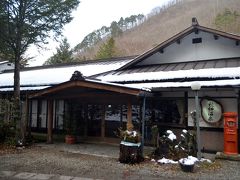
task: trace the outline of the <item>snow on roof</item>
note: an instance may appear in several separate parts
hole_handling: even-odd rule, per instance
[[[107,85],[112,85],[120,87],[124,87],[128,88],[137,89],[145,91],[150,91],[150,89],[148,88],[141,88],[129,86],[126,84],[120,84],[108,82],[99,80],[90,79],[86,79],[87,81],[94,82]]]
[[[130,60],[120,61],[113,61],[106,64],[97,64],[95,63],[83,64],[67,67],[56,67],[43,69],[27,70],[20,72],[21,84],[22,85],[43,85],[58,84],[69,80],[74,72],[75,70],[80,71],[83,75],[84,76],[92,76],[92,75],[101,73],[117,69],[129,62],[131,59]],[[13,76],[14,76],[13,72],[9,73],[6,73],[0,74],[0,87],[3,86],[12,86],[13,84]]]
[[[44,89],[49,87],[51,86],[38,86],[34,87],[20,87],[20,90],[23,91],[39,90]],[[0,88],[0,92],[7,91],[13,91],[13,88]]]
[[[234,67],[230,68],[219,68],[199,69],[182,70],[174,71],[169,71],[149,72],[137,73],[125,74],[121,74],[119,75],[115,74],[111,74],[104,76],[102,76],[96,77],[104,81],[115,82],[124,82],[139,81],[160,80],[167,80],[171,79],[188,78],[217,78],[226,77],[231,78],[240,77],[240,67]]]
[[[191,83],[192,85],[193,81],[189,82],[162,82],[148,83],[144,83],[128,84],[124,84],[130,87],[141,88],[149,89],[158,88],[167,88],[184,87],[191,88]],[[240,79],[233,79],[231,80],[224,80],[206,81],[198,81],[201,85],[201,86],[205,87],[222,86],[236,86],[240,85]]]
[[[8,61],[0,61],[0,65],[6,63],[8,63]]]

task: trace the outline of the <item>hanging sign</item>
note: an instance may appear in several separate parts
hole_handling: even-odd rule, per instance
[[[222,105],[218,102],[210,98],[203,98],[200,103],[201,105],[201,114],[203,119],[208,123],[215,123],[219,122],[222,118],[223,110]]]

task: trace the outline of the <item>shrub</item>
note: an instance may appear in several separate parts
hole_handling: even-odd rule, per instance
[[[196,135],[194,133],[190,133],[190,132],[186,130],[182,130],[181,139],[179,143],[178,147],[187,154],[192,156],[196,156],[197,154],[197,150]]]
[[[120,128],[117,130],[119,131],[117,135],[122,141],[134,143],[139,143],[141,140],[141,136],[139,132],[132,130],[134,131],[123,130]]]
[[[164,135],[159,138],[159,147],[156,148],[153,155],[162,158],[164,157],[175,160],[180,160],[178,159],[186,157],[189,155],[196,156],[196,139],[194,134],[192,134],[186,130],[183,130],[181,136],[181,140],[179,141],[177,141],[177,139],[175,135],[172,131],[168,130],[164,133]]]
[[[14,138],[15,136],[15,132],[14,127],[15,127],[13,123],[5,122],[1,121],[0,124],[0,143],[4,143],[8,141],[10,138]]]

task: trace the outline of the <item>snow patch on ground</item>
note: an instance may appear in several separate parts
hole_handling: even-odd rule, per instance
[[[163,157],[163,158],[158,160],[157,162],[163,164],[176,164],[179,162],[175,161],[171,160],[172,159],[167,159]]]
[[[196,157],[190,156],[186,157],[188,158],[183,158],[179,160],[179,162],[185,165],[192,165],[196,163],[197,162],[199,162],[199,161]],[[201,157],[200,162],[206,162],[205,161],[209,163],[212,163],[212,161],[208,159],[202,158]]]

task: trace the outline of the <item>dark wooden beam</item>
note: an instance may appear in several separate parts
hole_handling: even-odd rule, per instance
[[[83,104],[84,110],[84,137],[86,138],[88,134],[88,109],[87,104]]]
[[[127,106],[127,130],[129,130],[129,131],[133,130],[132,117],[132,104],[130,100],[129,99]]]
[[[164,49],[160,49],[159,51],[162,55],[164,53]]]
[[[194,32],[195,34],[199,34],[199,30],[197,29],[195,29]]]
[[[186,127],[187,129],[188,127],[188,91],[185,91],[184,94],[184,124]]]
[[[214,39],[217,40],[219,39],[219,36],[218,35],[214,35]]]
[[[48,95],[53,94],[57,92],[66,91],[67,89],[74,88],[80,88],[78,89],[88,88],[98,90],[100,90],[119,93],[122,94],[126,94],[130,95],[139,96],[143,91],[139,90],[141,89],[130,88],[118,85],[115,85],[106,83],[87,81],[68,81],[68,82],[57,85],[53,87],[48,88],[36,93],[29,96],[29,98],[35,98]]]
[[[53,100],[48,100],[48,116],[47,120],[48,124],[47,122],[48,128],[47,126],[48,130],[47,139],[47,143],[52,144],[53,142],[53,135],[52,131],[53,127]]]
[[[118,104],[120,103],[127,104],[128,99],[129,99],[134,103],[138,103],[139,100],[140,99],[135,96],[126,95],[112,94],[104,93],[106,94],[96,94],[92,93],[94,94],[80,94],[76,95],[72,94],[66,95],[68,94],[62,95],[56,95],[44,97],[44,99],[52,100],[57,99],[73,99],[77,100],[78,99],[82,101],[82,102],[89,103],[95,102],[96,103],[101,103],[110,104],[108,103]]]
[[[102,105],[102,110],[101,125],[101,137],[104,141],[105,135],[105,121],[106,109],[106,105]]]

